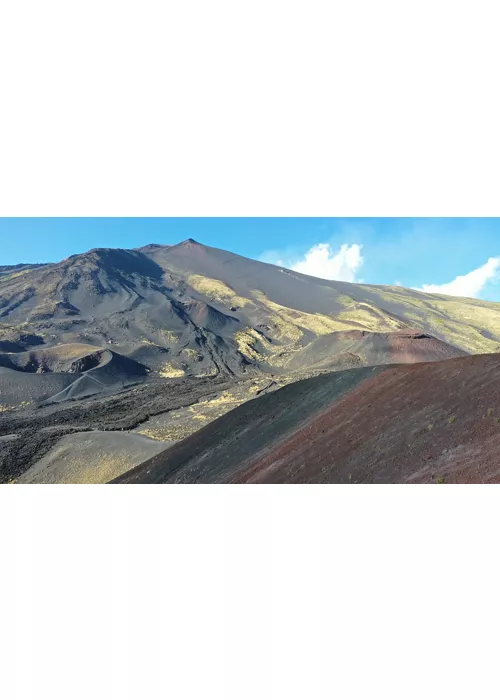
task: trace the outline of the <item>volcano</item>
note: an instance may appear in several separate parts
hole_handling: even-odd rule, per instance
[[[495,303],[430,294],[404,288],[324,280],[213,248],[190,239],[171,246],[152,244],[134,250],[98,248],[52,264],[0,266],[0,437],[9,437],[0,443],[0,478],[13,479],[48,453],[68,431],[107,430],[120,426],[169,443],[189,436],[225,411],[258,396],[267,396],[292,384],[330,372],[339,373],[398,365],[440,364],[475,355],[492,355],[500,350],[500,306]],[[129,408],[118,416],[109,402],[117,395]],[[34,447],[21,461],[21,441]],[[178,409],[176,396],[190,396]],[[29,438],[29,426],[36,431],[36,437]]]

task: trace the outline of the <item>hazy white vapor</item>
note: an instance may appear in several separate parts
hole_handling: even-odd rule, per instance
[[[498,277],[500,270],[500,257],[495,257],[489,259],[484,265],[464,275],[456,277],[453,281],[441,285],[431,284],[424,284],[420,291],[456,296],[471,297],[478,297],[487,283],[494,280]]]
[[[320,243],[315,245],[305,254],[304,258],[289,265],[291,269],[304,274],[330,280],[335,280],[355,282],[356,274],[363,264],[363,258],[361,254],[362,245],[354,244],[350,245],[346,244],[342,245],[339,250],[335,250],[327,243]]]

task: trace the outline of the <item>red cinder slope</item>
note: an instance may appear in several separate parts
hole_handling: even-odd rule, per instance
[[[232,482],[316,482],[433,483],[464,482],[471,483],[500,482],[500,354],[458,358],[441,362],[391,367],[365,380],[313,418],[305,425],[261,456],[234,473]]]

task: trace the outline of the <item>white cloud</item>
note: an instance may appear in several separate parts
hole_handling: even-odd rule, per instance
[[[338,250],[334,250],[328,243],[317,243],[307,252],[302,259],[288,262],[279,259],[274,263],[304,274],[324,279],[354,282],[358,271],[364,262],[361,253],[361,245],[355,244],[349,245],[344,243]]]
[[[432,293],[436,293],[455,296],[472,297],[478,297],[488,282],[493,281],[498,278],[500,270],[500,257],[491,258],[482,266],[462,276],[458,276],[451,282],[439,285],[433,284],[425,284],[418,290]]]

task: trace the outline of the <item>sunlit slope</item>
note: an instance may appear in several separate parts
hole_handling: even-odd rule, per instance
[[[469,353],[483,353],[496,352],[500,345],[500,304],[472,299],[432,294],[394,286],[382,286],[323,280],[198,244],[192,240],[176,246],[154,247],[148,252],[159,265],[182,276],[194,291],[233,312],[237,312],[257,331],[262,330],[292,350],[294,344],[336,331],[359,329],[377,332],[389,332],[415,327]]]
[[[356,331],[379,333],[423,332],[453,347],[443,358],[456,355],[457,349],[463,353],[492,353],[500,348],[500,304],[428,294],[408,289],[322,280],[189,241],[172,246],[147,246],[139,250],[97,249],[50,265],[7,269],[0,276],[0,353],[24,353],[63,345],[107,346],[151,369],[151,376],[166,378],[282,373],[298,367],[308,369],[309,345],[312,359],[317,353],[317,340],[321,341],[321,367],[354,366],[372,361],[366,354],[353,351],[354,358],[337,357],[343,345],[335,334]],[[417,361],[410,347],[402,360],[396,356],[389,361]]]

